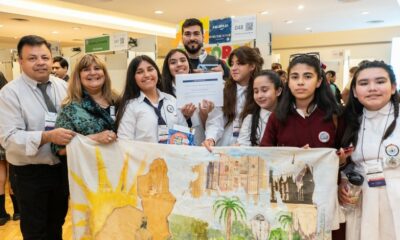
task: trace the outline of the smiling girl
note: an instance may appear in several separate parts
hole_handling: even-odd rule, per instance
[[[247,146],[258,146],[263,135],[269,116],[276,106],[283,87],[282,83],[278,75],[274,71],[268,70],[262,70],[258,76],[254,80],[249,83],[249,88],[245,107],[242,113],[242,117],[244,118],[240,131],[237,144]]]
[[[365,179],[362,189],[362,204],[354,211],[347,214],[346,219],[347,228],[346,233],[346,239],[400,239],[400,208],[398,204],[400,200],[400,127],[396,124],[399,113],[399,97],[396,87],[396,78],[391,66],[379,61],[367,62],[360,65],[351,83],[351,89],[348,103],[345,110],[345,116],[348,122],[342,142],[343,145],[353,144],[356,148],[351,156],[357,170],[363,174]],[[350,203],[348,193],[344,183],[340,188],[339,196],[342,203]]]
[[[177,98],[175,89],[176,83],[176,75],[181,74],[188,74],[193,72],[192,66],[190,64],[189,58],[186,52],[180,49],[172,49],[165,58],[162,72],[161,91],[165,92]],[[186,104],[182,107],[181,111],[187,120],[188,126],[193,128],[195,133],[195,141],[197,145],[201,145],[205,138],[205,134],[204,125],[209,113],[213,108],[213,104],[211,101],[203,100],[202,104],[197,107],[192,103]]]
[[[176,106],[176,99],[171,95],[163,92],[159,90],[160,86],[161,74],[155,62],[148,56],[142,55],[134,58],[128,66],[125,89],[119,104],[119,109],[116,121],[118,129],[118,137],[122,139],[136,140],[141,141],[157,143],[167,143],[168,130],[173,128],[174,124],[187,126],[186,120],[182,114]]]

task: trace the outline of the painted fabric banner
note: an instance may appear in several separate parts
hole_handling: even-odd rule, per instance
[[[264,148],[238,147],[229,147],[215,148],[212,154],[200,147],[154,144],[120,140],[112,145],[99,145],[84,136],[77,136],[67,147],[74,239],[144,239],[148,240],[181,239],[256,239],[260,240],[275,239],[330,239],[330,230],[338,227],[337,174],[338,160],[334,149]]]

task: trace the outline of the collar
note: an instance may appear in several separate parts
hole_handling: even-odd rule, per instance
[[[24,82],[28,84],[28,85],[34,89],[37,89],[37,84],[42,83],[31,78],[23,72],[22,72],[21,76]],[[49,78],[48,82],[52,83],[50,75]]]
[[[301,117],[305,118],[310,116],[317,108],[317,104],[316,104],[312,107],[310,112],[308,113],[301,111],[303,110],[298,109],[296,105],[295,104],[294,102],[293,105],[293,106],[296,111]]]
[[[266,122],[266,120],[269,116],[271,113],[271,112],[265,109],[261,108],[260,114],[260,118],[261,118],[263,122]]]
[[[379,115],[386,116],[394,112],[393,104],[390,102],[388,102],[385,106],[380,109],[376,111],[372,111],[368,110],[365,108],[364,107],[363,112],[366,118],[371,118],[375,117]]]
[[[201,64],[204,60],[205,60],[207,56],[207,52],[205,51],[204,50],[204,49],[199,50],[201,51],[200,55],[199,56],[199,60]]]
[[[247,86],[242,86],[238,84],[236,84],[237,88],[238,97],[239,96],[243,94],[247,91],[247,87],[249,86],[245,85]]]
[[[158,102],[159,102],[164,99],[167,98],[167,95],[163,92],[158,89],[157,88],[157,92],[159,96]],[[137,98],[139,103],[142,103],[144,100],[146,96],[141,90],[140,92],[140,96]]]

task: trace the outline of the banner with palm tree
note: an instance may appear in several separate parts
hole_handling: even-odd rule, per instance
[[[278,239],[296,240],[301,239],[329,239],[330,231],[338,227],[337,174],[338,160],[334,149],[265,148],[247,147],[232,147],[214,148],[213,154],[201,147],[154,144],[120,140],[110,145],[100,145],[83,136],[77,136],[67,147],[74,239],[150,239],[154,240],[179,239],[273,240]]]

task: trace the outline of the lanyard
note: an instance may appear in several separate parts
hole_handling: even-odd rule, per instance
[[[158,125],[167,125],[161,114],[161,110],[163,106],[163,99],[160,101],[157,108],[155,108],[147,98],[144,98],[144,102],[149,105],[149,106],[153,108],[154,111],[158,118]]]

